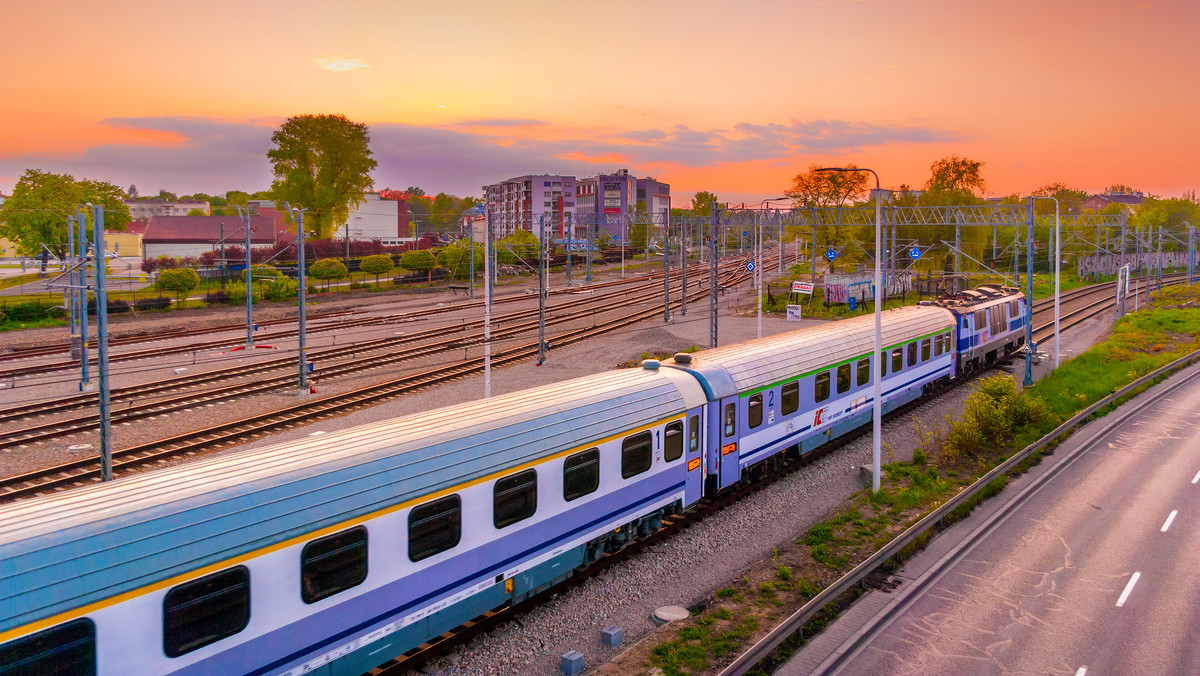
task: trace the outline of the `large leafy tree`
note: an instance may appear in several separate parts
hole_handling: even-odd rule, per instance
[[[810,208],[827,208],[843,206],[859,199],[867,193],[869,172],[861,171],[816,171],[821,166],[813,163],[805,173],[797,174],[793,179],[792,186],[783,192],[786,196],[795,200],[795,206]],[[844,243],[851,235],[851,227],[844,225],[825,225],[816,228],[812,235],[817,246],[836,248]],[[845,166],[846,169],[857,169],[856,165],[850,163]]]
[[[130,219],[128,207],[121,202],[128,197],[122,189],[108,182],[84,179],[79,181],[69,174],[56,174],[28,168],[19,180],[12,194],[0,208],[0,235],[16,242],[20,254],[32,256],[40,252],[43,244],[58,256],[65,254],[67,240],[67,217],[76,213],[79,206],[88,203],[104,207],[104,224],[106,230],[124,230]],[[90,226],[92,211],[85,209]]]
[[[981,170],[984,163],[952,155],[935,161],[931,166],[931,174],[925,185],[926,194],[922,196],[922,202],[929,205],[963,205],[976,203],[986,189],[986,182],[982,176]]]
[[[448,231],[454,223],[458,214],[457,200],[452,196],[443,192],[437,194],[433,200],[430,209],[430,220],[436,231],[443,233]]]
[[[1053,197],[1058,201],[1060,214],[1079,214],[1082,210],[1082,202],[1089,197],[1088,191],[1070,188],[1061,182],[1052,182],[1033,190],[1032,195],[1042,197]],[[1054,203],[1047,200],[1035,200],[1035,209],[1039,215],[1054,214]]]
[[[350,211],[362,201],[364,193],[372,188],[373,182],[370,173],[377,165],[369,146],[370,136],[366,125],[354,122],[339,114],[335,115],[302,115],[289,118],[272,136],[273,147],[267,152],[275,178],[271,186],[274,199],[288,201],[308,207],[312,225],[317,229],[319,238],[330,237],[334,226],[345,222]]]

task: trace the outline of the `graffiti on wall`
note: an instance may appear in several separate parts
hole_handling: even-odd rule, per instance
[[[1122,264],[1122,259],[1121,255],[1103,254],[1104,255],[1081,256],[1076,259],[1077,275],[1081,277],[1094,274],[1107,275],[1115,275]],[[1130,264],[1135,273],[1144,273],[1148,271],[1156,271],[1159,266],[1159,256],[1157,252],[1140,254],[1130,253],[1124,257],[1125,263]],[[1181,268],[1187,266],[1187,252],[1162,252],[1162,266],[1166,268],[1176,267]]]
[[[855,298],[860,302],[874,299],[874,278],[873,273],[847,275],[843,274],[831,274],[823,276],[825,295],[825,301],[831,303],[848,303],[850,298]],[[886,275],[885,291],[888,296],[897,296],[912,290],[912,273],[907,271],[901,271]]]

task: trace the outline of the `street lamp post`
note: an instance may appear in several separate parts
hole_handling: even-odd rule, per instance
[[[1060,321],[1061,263],[1060,214],[1060,205],[1056,198],[1049,196],[1035,196],[1034,199],[1040,198],[1053,200],[1055,204],[1054,251],[1054,269],[1055,283],[1054,306],[1054,335],[1055,369],[1060,366]],[[1026,302],[1032,305],[1032,298],[1027,298]]]
[[[245,274],[246,330],[246,348],[253,348],[252,331],[252,283],[251,228],[249,214],[242,205],[235,204],[234,206],[243,222],[243,227],[245,243]]]
[[[298,278],[298,345],[299,377],[298,382],[300,394],[306,392],[308,388],[306,344],[306,290],[305,267],[305,245],[304,214],[306,209],[299,207],[292,208],[286,201],[281,203],[285,210],[293,216],[297,224]]]
[[[872,459],[873,465],[872,488],[873,492],[878,492],[880,488],[882,393],[882,379],[879,366],[882,359],[882,331],[881,326],[882,306],[881,302],[882,274],[881,266],[882,248],[882,192],[878,174],[873,170],[866,168],[853,168],[831,167],[815,169],[819,172],[855,172],[862,171],[869,172],[875,177],[876,185],[874,196],[876,209],[875,230],[874,281],[874,314],[875,318],[873,384],[872,392],[873,408],[873,452]]]

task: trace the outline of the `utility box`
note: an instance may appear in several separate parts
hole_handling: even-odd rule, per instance
[[[82,356],[82,350],[83,342],[81,334],[73,334],[70,339],[70,353],[71,359],[76,360],[80,359]]]
[[[614,626],[608,626],[601,632],[602,644],[607,647],[618,647],[622,642],[622,632],[620,627]]]
[[[569,651],[561,656],[561,663],[560,667],[561,671],[564,676],[572,676],[582,673],[584,667],[583,660],[583,655],[577,651]]]

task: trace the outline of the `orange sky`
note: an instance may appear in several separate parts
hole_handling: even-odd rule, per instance
[[[764,0],[735,3],[700,0],[585,3],[453,1],[430,3],[366,1],[153,3],[22,2],[6,10],[0,40],[0,191],[8,192],[24,168],[34,167],[182,193],[266,188],[270,177],[264,154],[274,124],[294,113],[339,112],[370,125],[378,160],[377,185],[477,195],[481,184],[519,174],[553,171],[582,174],[621,166],[671,182],[678,204],[701,188],[738,202],[775,196],[809,163],[854,163],[876,169],[886,185],[923,184],[932,160],[954,153],[983,161],[991,193],[1023,193],[1052,180],[1094,191],[1119,182],[1168,196],[1200,187],[1194,158],[1200,157],[1200,136],[1195,130],[1200,94],[1194,86],[1199,57],[1191,35],[1200,19],[1200,2],[1173,1]]]

